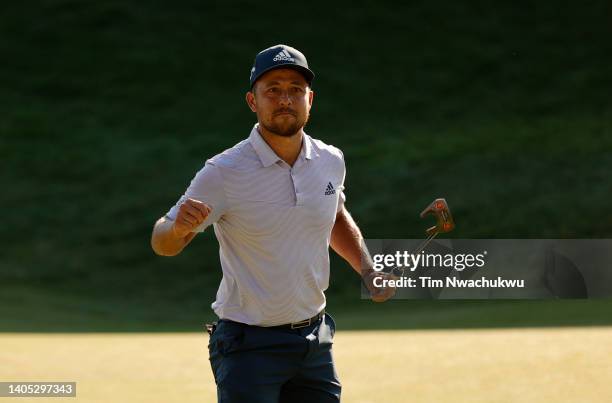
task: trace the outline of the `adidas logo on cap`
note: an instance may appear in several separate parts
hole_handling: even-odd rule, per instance
[[[291,56],[292,55],[286,51],[288,50],[283,50],[277,54],[273,59],[274,62],[283,61],[295,62],[295,59]]]

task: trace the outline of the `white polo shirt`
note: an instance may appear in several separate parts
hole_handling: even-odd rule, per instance
[[[330,236],[336,215],[345,201],[344,191],[345,166],[342,152],[338,148],[328,145],[305,134],[300,154],[292,168],[277,156],[260,135],[257,123],[246,140],[206,161],[205,165],[196,175],[185,193],[165,216],[174,221],[181,203],[189,197],[211,205],[212,211],[204,223],[195,230],[201,232],[212,223],[220,248],[220,259],[223,276],[212,308],[219,317],[253,325],[272,326],[300,321],[314,316],[326,306],[324,291],[329,287],[329,252]]]

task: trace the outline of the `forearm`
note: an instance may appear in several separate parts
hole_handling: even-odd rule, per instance
[[[154,227],[151,239],[151,246],[155,253],[161,256],[174,256],[180,253],[191,241],[197,233],[193,232],[188,233],[185,237],[178,237],[173,229],[174,222],[162,216],[156,223]]]
[[[371,269],[372,265],[371,258],[363,240],[363,237],[359,228],[347,210],[344,207],[337,215],[335,224],[332,230],[330,244],[333,250],[346,260],[357,273],[361,275],[364,270]]]
[[[375,302],[383,302],[392,297],[395,293],[395,288],[386,286],[380,287],[376,286],[375,280],[379,277],[386,278],[395,278],[392,274],[374,271],[372,261],[360,231],[357,225],[348,212],[343,207],[342,211],[337,214],[336,221],[332,230],[330,244],[333,250],[346,260],[361,277],[370,294],[371,299]]]

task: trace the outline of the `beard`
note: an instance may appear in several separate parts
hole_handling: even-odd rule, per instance
[[[267,122],[262,120],[260,123],[266,130],[272,133],[282,137],[291,137],[297,134],[300,130],[304,128],[308,121],[309,117],[309,113],[307,112],[306,116],[300,119],[294,112],[289,112],[293,114],[294,119],[288,118],[282,118],[280,122],[276,119],[274,114],[271,120]]]

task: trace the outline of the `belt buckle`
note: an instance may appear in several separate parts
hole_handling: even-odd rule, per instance
[[[297,329],[309,326],[310,325],[311,319],[308,319],[298,322],[291,323],[291,329]]]

